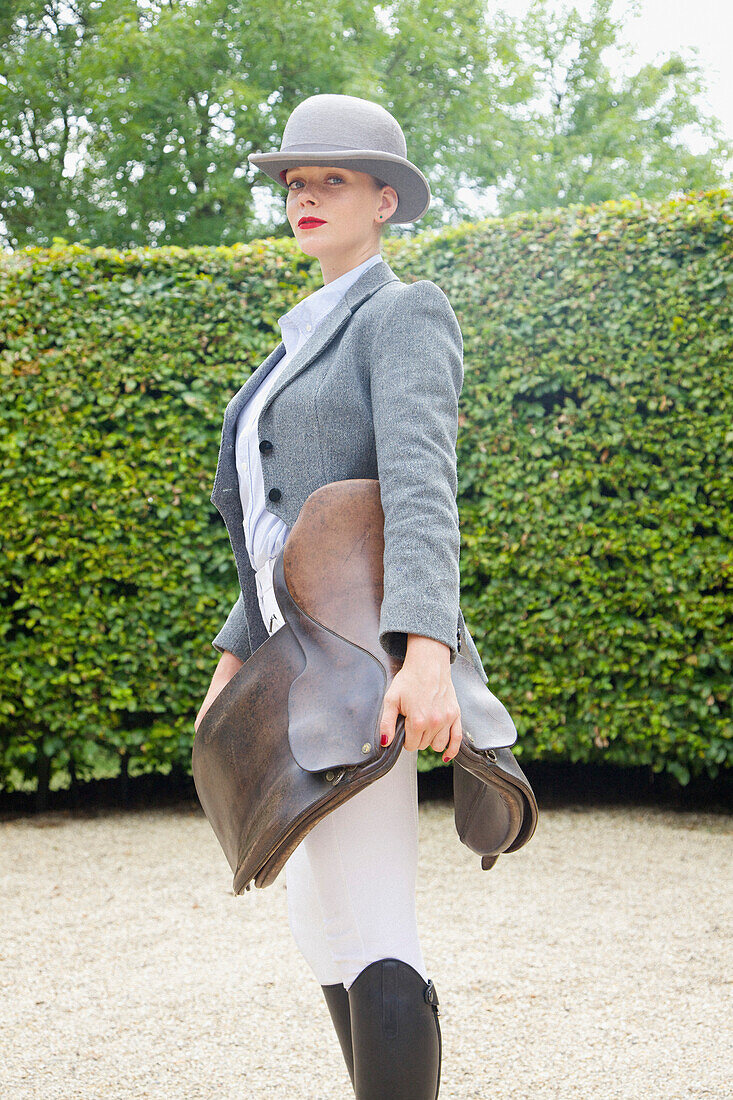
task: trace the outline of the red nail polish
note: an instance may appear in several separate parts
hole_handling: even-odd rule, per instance
[[[447,756],[443,756],[443,762],[445,762],[445,763],[449,762],[449,758]]]
[[[386,746],[388,741],[388,735],[384,734],[382,734],[380,740],[380,742],[382,746]]]

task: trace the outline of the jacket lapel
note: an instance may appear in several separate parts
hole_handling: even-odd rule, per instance
[[[374,265],[362,274],[318,326],[313,334],[293,356],[267,397],[262,413],[280,392],[319,357],[361,304],[385,283],[399,280],[387,263],[383,261]],[[215,503],[220,492],[232,493],[237,484],[234,448],[237,417],[259,385],[286,353],[282,340],[260,366],[254,371],[228,403],[224,415],[219,456],[211,499]]]
[[[304,370],[315,361],[350,318],[354,311],[367,298],[386,282],[397,280],[397,277],[385,261],[371,267],[356,281],[317,327],[314,333],[293,356],[278,381],[269,394],[263,408],[263,412],[280,392]],[[240,412],[259,385],[285,354],[284,344],[282,340],[263,363],[256,369],[230,401],[224,417],[234,423]]]
[[[234,426],[239,413],[263,380],[277,364],[285,353],[285,344],[281,341],[267,357],[250,375],[243,385],[230,400],[225,409],[222,436],[226,435],[227,429]]]
[[[315,361],[350,318],[353,312],[343,297],[318,325],[313,334],[292,357],[268,395],[262,409],[262,414],[275,398],[298,375]]]
[[[314,333],[294,355],[284,370],[282,375],[269,394],[263,407],[263,412],[281,391],[318,358],[351,317],[354,311],[381,286],[390,281],[400,281],[385,261],[381,261],[363,273],[317,327]]]

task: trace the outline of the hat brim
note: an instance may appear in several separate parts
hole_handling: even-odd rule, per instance
[[[280,173],[291,167],[329,165],[344,167],[370,174],[394,188],[398,196],[397,208],[387,222],[394,223],[405,223],[417,221],[428,209],[432,199],[428,181],[416,166],[409,161],[395,154],[377,153],[373,150],[350,150],[346,156],[334,151],[312,152],[290,152],[248,153],[248,160],[280,185],[288,188]]]

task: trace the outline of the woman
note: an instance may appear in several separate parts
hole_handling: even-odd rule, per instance
[[[405,715],[405,745],[391,771],[319,821],[289,859],[285,867],[290,926],[296,942],[321,985],[358,1100],[436,1100],[440,1083],[441,1038],[435,989],[427,974],[416,925],[415,892],[418,846],[416,750],[432,746],[449,762],[457,753],[462,735],[460,711],[450,676],[461,626],[476,668],[487,678],[459,610],[459,533],[456,500],[456,440],[459,396],[463,380],[461,332],[446,295],[432,281],[400,282],[378,252],[386,223],[416,221],[429,208],[430,190],[422,173],[406,158],[405,137],[396,119],[380,105],[350,95],[314,95],[297,106],[287,121],[280,151],[250,155],[250,160],[287,189],[287,215],[300,249],[319,260],[325,284],[279,319],[283,340],[227,405],[212,499],[228,525],[242,592],[212,645],[222,653],[195,727],[225,683],[260,644],[284,623],[271,585],[273,565],[306,497],[323,484],[351,478],[378,478],[385,521],[384,588],[379,635],[386,652],[405,659],[385,695],[380,731],[382,744],[391,743],[399,713]]]

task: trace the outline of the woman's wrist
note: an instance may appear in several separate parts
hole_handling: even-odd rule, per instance
[[[417,634],[408,633],[407,638],[405,662],[432,661],[449,665],[451,651],[448,645],[438,640]]]

